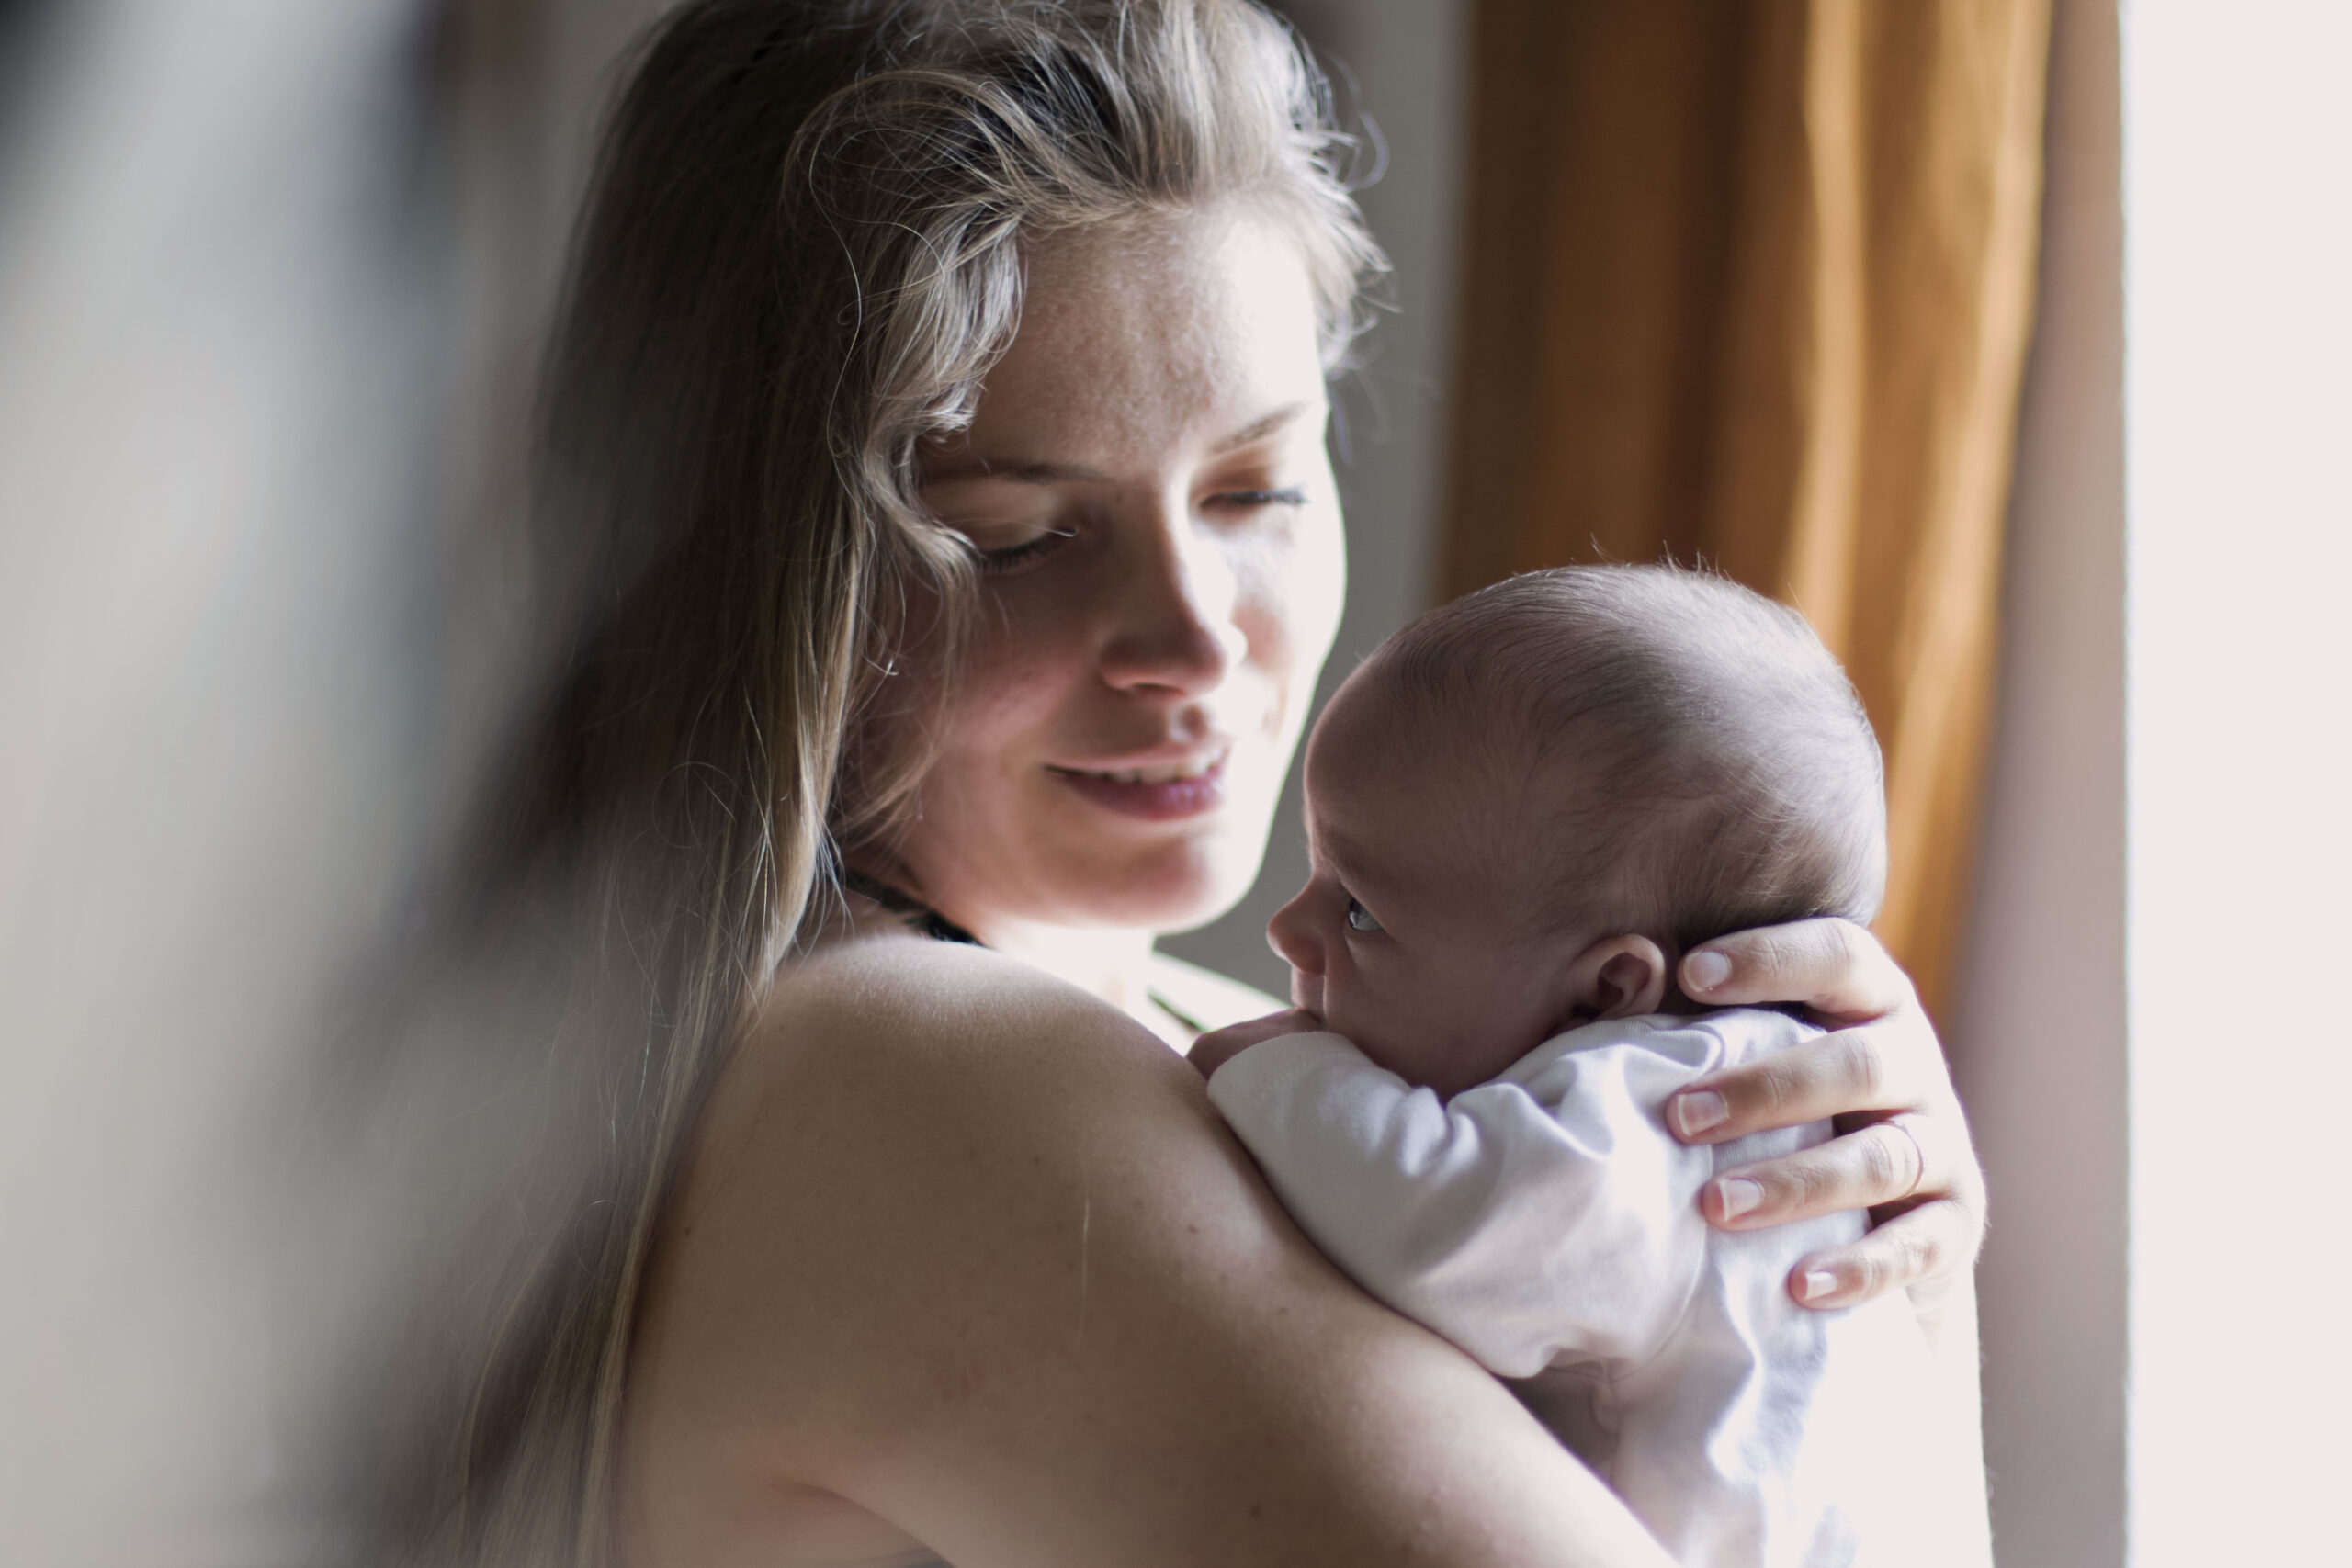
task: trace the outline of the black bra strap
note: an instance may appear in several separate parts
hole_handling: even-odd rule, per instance
[[[899,889],[853,868],[842,865],[837,873],[842,886],[868,899],[891,913],[910,918],[917,933],[934,940],[982,947],[986,945],[970,931]]]
[[[887,911],[910,919],[917,933],[933,940],[985,947],[977,937],[933,908],[896,887],[848,866],[836,866],[836,874],[842,886],[878,905]],[[1205,1025],[1174,1004],[1156,989],[1148,993],[1150,1001],[1195,1035],[1208,1032]],[[932,1568],[927,1562],[914,1568]]]

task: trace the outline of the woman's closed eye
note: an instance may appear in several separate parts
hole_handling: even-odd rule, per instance
[[[1049,529],[1017,543],[992,548],[982,547],[977,541],[972,545],[978,559],[978,569],[982,576],[1001,576],[1012,573],[1041,561],[1057,551],[1077,536],[1073,529]]]
[[[1207,497],[1207,504],[1235,511],[1250,511],[1273,506],[1302,507],[1307,504],[1308,497],[1303,486],[1281,489],[1222,491]]]

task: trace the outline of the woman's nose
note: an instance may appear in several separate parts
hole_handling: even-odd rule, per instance
[[[1310,974],[1320,974],[1323,968],[1320,944],[1315,940],[1312,918],[1305,907],[1311,891],[1311,885],[1275,912],[1266,930],[1270,945],[1293,969]]]
[[[1147,526],[1114,604],[1115,625],[1101,658],[1103,679],[1116,689],[1164,688],[1190,697],[1214,692],[1248,653],[1248,637],[1237,623],[1237,583],[1232,566],[1218,542],[1199,536],[1189,517],[1180,513]]]

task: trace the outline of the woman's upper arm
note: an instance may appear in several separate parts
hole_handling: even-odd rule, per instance
[[[1181,1059],[1100,1004],[989,956],[890,944],[815,961],[833,966],[791,992],[722,1084],[669,1228],[639,1359],[657,1401],[727,1434],[757,1471],[838,1493],[908,1529],[962,1568],[1116,1563],[1663,1563],[1666,1560],[1621,1506],[1465,1356],[1357,1292],[1288,1224]]]

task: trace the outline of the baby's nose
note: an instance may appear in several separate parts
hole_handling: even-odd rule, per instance
[[[1312,923],[1302,908],[1306,894],[1303,893],[1278,910],[1269,922],[1267,932],[1269,943],[1274,952],[1295,969],[1310,974],[1320,974],[1322,969],[1320,946],[1314,939]]]

